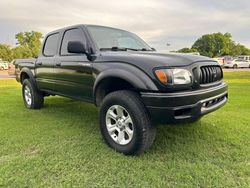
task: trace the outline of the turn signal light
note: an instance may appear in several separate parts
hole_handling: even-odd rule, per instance
[[[166,74],[164,70],[156,70],[155,73],[157,77],[162,83],[166,85],[168,82],[167,74]]]

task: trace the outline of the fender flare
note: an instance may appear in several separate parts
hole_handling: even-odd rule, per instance
[[[133,73],[130,71],[122,69],[117,68],[115,69],[109,69],[102,72],[98,75],[95,81],[93,89],[93,93],[94,101],[95,101],[97,89],[99,85],[104,79],[112,77],[121,79],[128,82],[129,83],[135,88],[139,90],[149,90],[153,91],[154,90],[158,90],[158,89],[150,78],[144,73],[140,71],[142,75],[143,73],[144,75],[142,80],[137,74]]]
[[[24,74],[24,73],[28,75],[32,83],[36,86],[36,83],[35,78],[33,73],[29,68],[25,67],[21,69],[23,70],[20,71],[20,82],[22,83],[21,77],[22,79],[22,74]]]

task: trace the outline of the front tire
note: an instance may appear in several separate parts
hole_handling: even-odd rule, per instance
[[[152,145],[155,138],[156,133],[156,129],[152,124],[148,113],[140,97],[137,93],[130,91],[124,90],[116,91],[109,94],[105,97],[101,105],[100,110],[99,118],[100,124],[100,129],[103,137],[105,141],[109,146],[117,151],[122,153],[126,155],[135,155],[143,153],[147,149]]]
[[[23,99],[25,106],[29,109],[39,109],[43,107],[44,99],[44,98],[43,94],[39,91],[38,90],[34,84],[29,79],[25,79],[23,82],[22,87],[22,91]]]
[[[237,68],[237,64],[234,64],[233,67],[233,69],[236,69]]]

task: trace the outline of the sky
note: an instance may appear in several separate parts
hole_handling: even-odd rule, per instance
[[[184,47],[191,47],[195,40],[205,34],[217,32],[227,32],[231,33],[235,42],[240,43],[250,48],[250,0],[121,0],[72,0],[68,1],[58,0],[0,0],[0,43],[6,43],[11,45],[15,45],[15,34],[22,31],[29,31],[33,30],[42,32],[44,35],[49,32],[62,27],[78,24],[90,24],[110,26],[128,30],[138,35],[146,41],[150,46],[155,48],[159,51],[163,51],[177,50]]]

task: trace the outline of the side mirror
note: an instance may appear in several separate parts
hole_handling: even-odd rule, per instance
[[[67,49],[68,53],[74,53],[81,54],[85,54],[87,53],[85,47],[83,43],[79,41],[69,41],[68,44]]]
[[[154,51],[156,51],[156,49],[154,48],[150,48]]]

